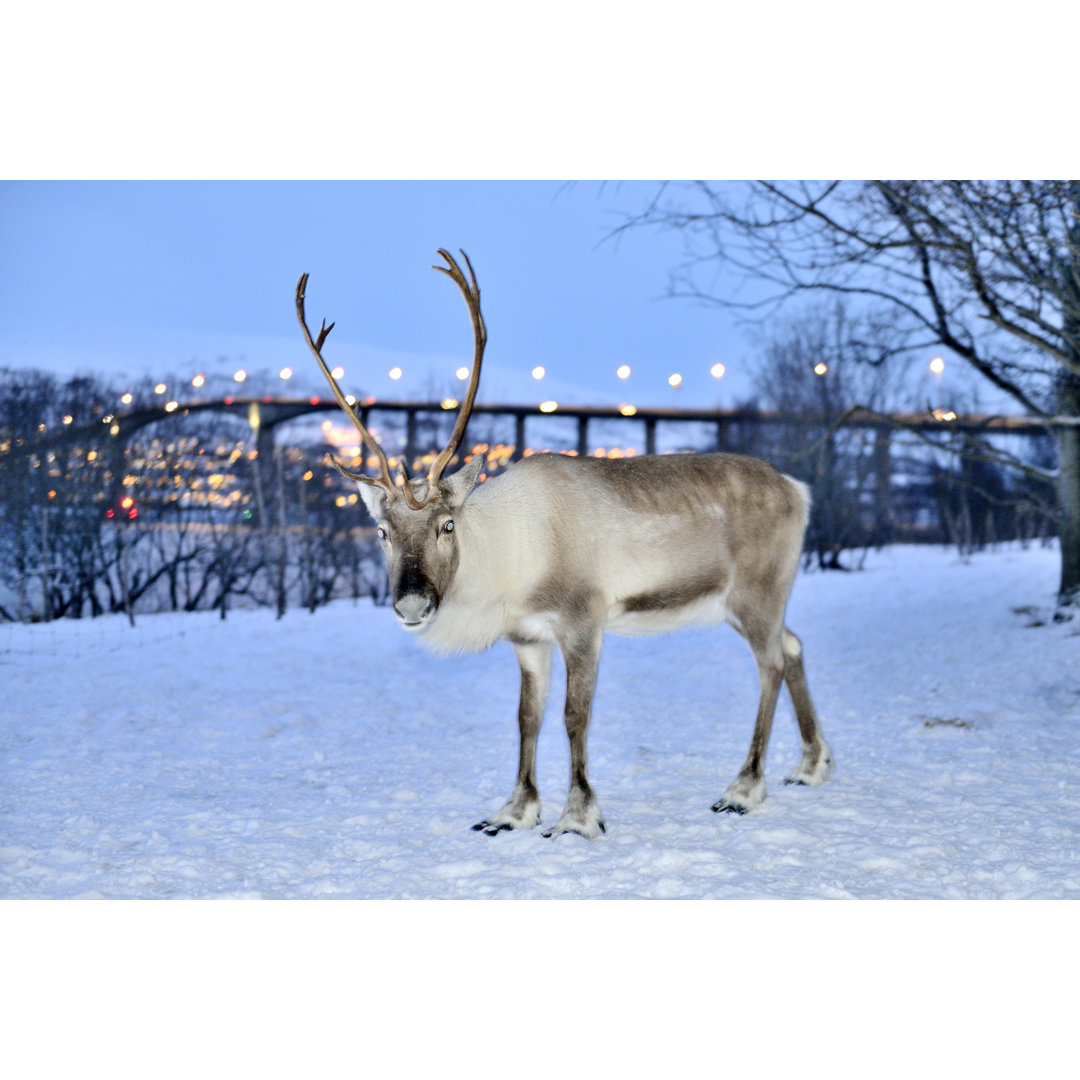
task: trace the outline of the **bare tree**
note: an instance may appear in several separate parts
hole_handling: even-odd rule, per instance
[[[883,359],[931,346],[947,348],[1030,415],[1044,418],[1057,444],[1056,486],[1061,554],[1059,603],[1076,603],[1080,597],[1080,181],[978,181],[756,182],[740,185],[713,185],[703,182],[663,185],[645,209],[622,227],[651,226],[682,231],[688,259],[673,272],[671,293],[711,303],[765,310],[792,297],[816,290],[849,297],[890,332],[891,342]],[[721,263],[752,276],[767,289],[764,298],[738,301],[702,283]]]
[[[843,428],[839,421],[856,404],[881,412],[895,407],[901,368],[876,362],[880,351],[853,344],[857,338],[872,339],[874,330],[858,329],[841,302],[813,305],[773,325],[765,339],[754,384],[761,404],[787,418],[779,428],[781,444],[766,453],[779,467],[812,485],[813,499],[806,541],[822,569],[843,569],[839,558],[846,549],[885,543],[889,536],[889,429],[882,428],[872,433]]]

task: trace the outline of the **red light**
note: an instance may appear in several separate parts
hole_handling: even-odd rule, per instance
[[[233,396],[228,396],[224,398],[224,404],[229,405],[233,404],[234,400]]]
[[[314,396],[309,399],[309,403],[314,406],[320,404],[320,399],[318,396]]]
[[[106,511],[106,518],[110,519],[114,517],[115,513],[114,509],[110,508]]]
[[[133,507],[128,510],[128,518],[133,519],[138,516],[138,512],[137,508]]]
[[[267,395],[262,397],[262,403],[267,403],[267,404],[271,403],[273,399],[271,395]]]

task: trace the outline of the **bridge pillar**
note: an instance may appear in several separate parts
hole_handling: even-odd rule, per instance
[[[512,460],[519,460],[523,457],[526,446],[526,436],[525,432],[526,418],[526,413],[518,411],[514,414],[515,418],[515,442],[512,456]]]
[[[278,493],[277,474],[275,468],[275,455],[274,424],[263,422],[262,414],[257,403],[252,403],[248,416],[249,422],[255,435],[256,458],[253,471],[257,509],[260,526],[267,529],[272,527],[282,507],[278,505]]]
[[[417,434],[418,434],[418,421],[416,409],[409,409],[406,414],[406,439],[403,457],[405,461],[407,472],[412,475],[415,460],[419,453]]]
[[[645,453],[648,455],[656,454],[656,430],[657,422],[655,418],[646,418],[645,423]]]
[[[873,448],[873,459],[875,478],[874,505],[874,527],[878,544],[886,542],[891,538],[891,430],[885,426],[880,426],[875,433]]]
[[[578,427],[577,453],[579,457],[584,457],[588,456],[588,417],[582,414],[578,419],[577,429]]]

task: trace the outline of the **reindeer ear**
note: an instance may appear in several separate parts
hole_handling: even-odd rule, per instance
[[[441,481],[440,490],[452,510],[461,506],[474,488],[479,474],[484,464],[484,454],[473,454],[471,460],[464,465],[453,475]]]
[[[372,484],[358,482],[357,487],[360,495],[371,517],[377,521],[382,517],[385,506],[386,494],[382,487]]]

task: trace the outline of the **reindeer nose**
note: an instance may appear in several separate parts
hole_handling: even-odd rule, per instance
[[[435,606],[434,602],[430,597],[417,593],[409,593],[395,601],[393,606],[396,616],[407,626],[416,626],[427,620],[434,612]]]

